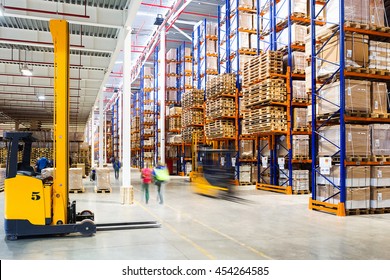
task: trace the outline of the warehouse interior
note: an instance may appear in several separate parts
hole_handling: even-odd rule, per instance
[[[0,215],[4,216],[0,223],[0,258],[10,260],[367,260],[386,260],[390,258],[390,244],[386,228],[390,228],[390,110],[389,105],[390,59],[390,0],[59,0],[0,0]],[[156,166],[166,166],[170,179],[162,184],[163,203],[157,190]],[[143,172],[146,167],[154,170],[154,181],[149,185],[150,197],[145,200]],[[41,217],[34,203],[42,197],[28,182],[32,177],[39,182],[45,207]],[[66,69],[60,63],[58,41],[68,37]],[[53,20],[61,20],[67,31],[55,38]],[[29,152],[28,165],[34,171],[28,174],[15,163],[27,163],[21,147]],[[12,132],[23,135],[24,146],[13,148]],[[36,163],[43,157],[54,164],[38,172]],[[118,179],[114,173],[114,159],[121,163]],[[64,195],[64,209],[58,206],[58,194]],[[59,90],[59,81],[66,81],[66,91]],[[62,130],[66,134],[64,147],[62,143]],[[64,122],[57,116],[66,113]],[[107,228],[119,224],[125,228]],[[66,77],[58,71],[68,70]],[[65,187],[59,182],[64,175]],[[13,181],[19,178],[22,186]]]

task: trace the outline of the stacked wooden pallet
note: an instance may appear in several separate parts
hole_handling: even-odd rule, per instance
[[[235,128],[234,121],[232,120],[216,120],[214,121],[206,124],[205,127],[205,131],[207,139],[224,138],[234,138],[235,136]]]
[[[271,79],[269,78],[257,84],[248,87],[243,90],[244,101],[244,105],[247,109],[252,106],[267,104],[274,102],[285,102],[287,98],[286,93],[286,87],[284,79]]]
[[[276,51],[269,51],[256,56],[244,64],[243,75],[243,87],[247,87],[256,83],[260,81],[271,77],[275,74],[281,74],[283,71],[283,56],[282,52]]]
[[[168,129],[169,131],[173,131],[180,130],[181,128],[181,118],[177,117],[173,118],[169,118],[168,125]]]
[[[254,109],[244,112],[244,116],[243,125],[247,132],[251,134],[260,132],[281,131],[287,131],[287,118],[286,111],[284,107],[276,106],[265,106],[265,107]]]
[[[228,74],[230,73],[226,74],[219,75],[212,79],[206,82],[206,98],[207,100],[220,97],[222,95],[229,95],[233,97],[235,96],[236,86],[236,75],[234,74]]]
[[[207,100],[206,107],[206,115],[207,119],[215,119],[223,117],[234,117],[236,112],[235,107],[235,102],[233,98],[223,97],[221,98],[216,99],[208,101]]]
[[[182,138],[185,143],[191,143],[193,139],[193,138],[196,134],[198,142],[202,142],[204,137],[204,132],[203,127],[184,127],[186,128],[182,128]]]

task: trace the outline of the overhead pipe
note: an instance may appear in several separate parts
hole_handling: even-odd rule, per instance
[[[5,62],[24,63],[32,65],[37,64],[50,65],[54,65],[54,63],[50,62],[32,61],[23,60],[11,59],[0,59],[0,62]],[[70,67],[84,67],[84,65],[74,64],[70,64]],[[97,68],[99,67],[95,67],[93,68]]]
[[[52,76],[36,76],[38,75],[27,76],[20,74],[12,74],[4,73],[0,73],[0,76],[8,76],[13,77],[30,78],[39,78],[43,79],[45,78],[50,79],[54,79],[54,77]],[[79,81],[83,79],[79,78],[71,78],[71,77],[68,79],[73,80],[77,80]]]
[[[0,41],[14,42],[19,43],[36,44],[48,45],[53,46],[53,43],[51,42],[49,42],[34,41],[26,40],[14,39],[4,38],[0,38]],[[70,44],[70,47],[85,48],[85,46],[81,45],[74,45]]]
[[[159,8],[166,9],[171,9],[172,7],[157,4],[147,3],[143,3],[142,1],[141,5],[146,6]],[[205,14],[193,12],[183,11],[182,14],[186,14],[198,16],[203,17],[218,18],[217,16],[213,16]]]
[[[12,84],[0,84],[0,86],[13,87],[21,87],[38,88],[43,88],[54,89],[54,86],[50,86],[36,85],[28,85]],[[70,88],[70,90],[81,90],[81,88]]]
[[[90,18],[90,16],[86,15],[86,6],[85,9],[85,15],[71,13],[67,13],[51,11],[38,9],[25,8],[8,6],[2,6],[7,10],[11,10],[22,11],[26,12],[39,13],[55,15],[66,16],[73,17],[86,18]],[[85,0],[85,4],[86,4],[86,0]]]

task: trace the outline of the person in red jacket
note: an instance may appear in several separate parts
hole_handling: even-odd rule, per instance
[[[149,165],[147,162],[146,165],[141,171],[142,185],[142,189],[145,196],[145,200],[146,204],[148,204],[149,198],[149,185],[152,181],[152,171],[149,167]]]

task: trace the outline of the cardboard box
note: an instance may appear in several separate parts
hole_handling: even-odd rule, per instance
[[[294,72],[298,72],[299,73],[304,72],[307,65],[305,53],[296,51],[295,51],[293,52],[292,53],[292,69],[290,69]]]
[[[371,170],[370,166],[346,166],[346,187],[354,188],[359,187],[363,187],[370,186],[371,174]],[[326,176],[328,180],[327,181],[324,177],[317,174],[317,184],[325,185],[330,184],[329,181],[333,183],[338,186],[340,185],[340,166],[335,165],[330,168],[330,174]]]
[[[350,209],[369,209],[370,205],[370,187],[363,187],[359,188],[346,188],[346,197],[345,208],[349,210]],[[316,189],[317,193],[317,200],[323,201],[328,198],[327,202],[333,204],[338,204],[340,201],[340,197],[339,190],[334,188],[332,185],[317,185]]]
[[[369,17],[370,23],[375,25],[378,26],[387,26],[385,18],[386,15],[385,10],[384,1],[382,0],[370,0],[369,3]]]
[[[390,187],[371,187],[370,202],[370,208],[385,208],[390,207]]]
[[[372,155],[375,156],[390,156],[390,124],[372,124],[370,125],[371,131],[371,141]]]
[[[362,157],[369,158],[371,155],[371,128],[367,125],[345,124],[346,133],[345,137],[346,145],[346,157]],[[332,126],[325,127],[320,131],[320,135],[325,137],[328,141],[321,137],[319,137],[318,146],[318,156],[332,156],[340,150],[333,144],[335,144],[340,147],[340,125],[336,125]],[[328,143],[330,141],[333,143]]]
[[[239,151],[241,159],[242,158],[253,158],[254,155],[253,150],[253,140],[241,140],[240,143],[240,147]]]
[[[308,190],[310,189],[309,170],[294,170],[292,171],[293,187],[292,185],[293,191]]]
[[[171,61],[176,61],[177,59],[177,49],[169,49],[166,55],[166,60]]]
[[[110,169],[106,168],[96,168],[96,182],[95,180],[96,185],[96,189],[98,189],[111,190],[110,175]],[[146,155],[144,156],[147,157]],[[146,152],[144,153],[146,154]]]
[[[251,178],[253,183],[256,183],[257,181],[258,173],[257,175],[258,169],[257,165],[253,165],[251,171]]]
[[[82,168],[70,168],[69,171],[69,189],[72,190],[81,190],[82,192],[85,191],[82,180],[83,175],[83,171]]]
[[[371,113],[371,81],[345,79],[345,110],[348,112],[358,112]],[[340,98],[340,82],[334,82],[334,83],[326,85],[320,90],[319,95],[322,98],[318,98],[318,114],[321,115],[333,113],[339,110]]]
[[[305,15],[307,14],[307,0],[291,0],[291,12],[292,14],[297,13]],[[278,12],[277,23],[287,18],[289,14],[288,13],[288,5],[282,1],[281,1],[276,4],[276,9]]]
[[[217,41],[209,39],[206,39],[206,51],[207,53],[216,54],[217,52]]]
[[[346,66],[359,67],[368,67],[369,57],[369,36],[356,33],[345,33],[345,54],[344,52]],[[337,34],[330,39],[319,55],[320,58],[325,61],[318,62],[319,69],[317,74],[319,77],[329,75],[337,70],[338,66],[333,63],[339,63],[340,59],[339,34]],[[333,33],[332,32],[328,32],[329,36]]]
[[[373,187],[390,187],[390,166],[372,166],[371,169],[371,177],[370,186]]]
[[[293,111],[293,128],[296,129],[308,128],[309,123],[307,121],[307,108],[294,108]]]
[[[249,33],[245,32],[238,32],[238,35],[234,35],[231,39],[231,43],[233,46],[237,46],[237,41],[238,39],[238,43],[239,49],[250,49],[250,40]],[[234,34],[236,34],[235,32]]]
[[[386,114],[388,111],[388,97],[387,84],[382,82],[373,82],[372,85],[371,107],[371,112],[373,113],[382,114]]]
[[[369,17],[370,13],[369,4],[369,0],[344,0],[344,5],[345,21],[349,21],[363,23],[370,23]],[[326,11],[327,21],[336,23],[339,22],[339,1],[333,1],[328,1],[330,2],[326,6]]]

